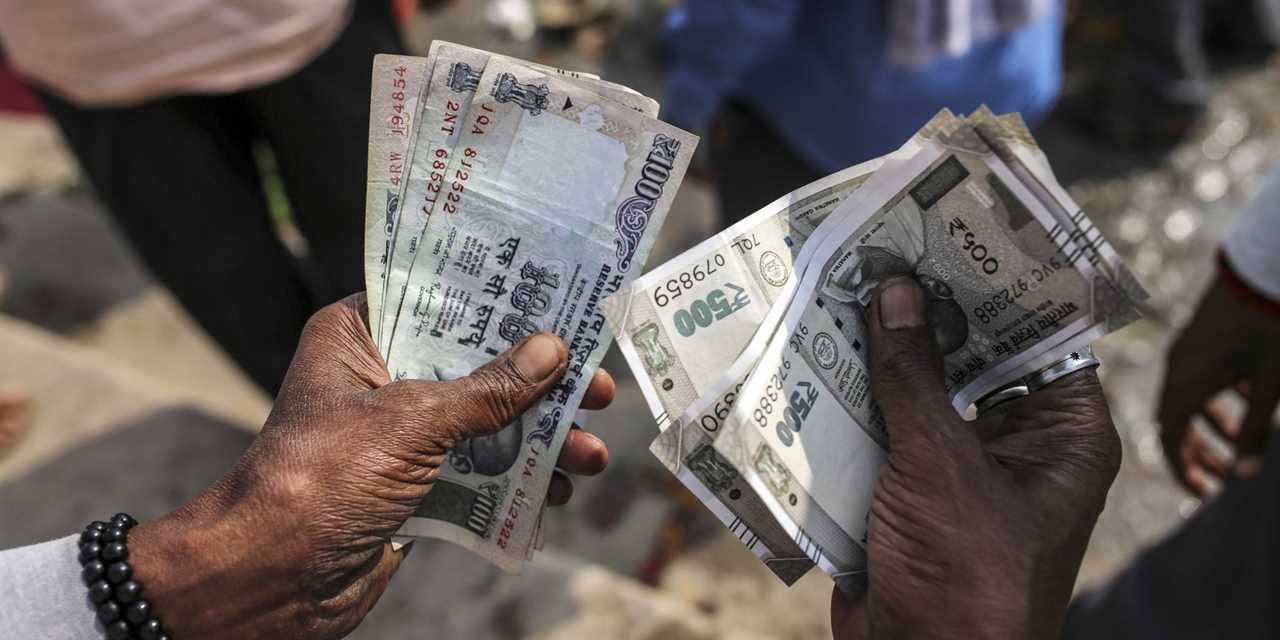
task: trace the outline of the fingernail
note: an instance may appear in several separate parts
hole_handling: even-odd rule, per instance
[[[513,363],[527,380],[535,382],[543,380],[550,375],[560,366],[560,351],[557,339],[547,334],[537,334],[524,343],[512,356]]]
[[[925,324],[926,301],[923,289],[910,277],[900,276],[886,281],[880,285],[879,302],[881,326],[892,330],[919,327]]]

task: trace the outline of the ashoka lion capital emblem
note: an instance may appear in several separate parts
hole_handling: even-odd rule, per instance
[[[532,115],[538,115],[548,106],[549,96],[549,90],[546,84],[537,85],[520,83],[516,77],[508,72],[499,75],[492,92],[492,96],[500,103],[514,102]]]
[[[477,88],[481,79],[481,73],[473,69],[469,64],[458,62],[451,65],[448,74],[448,86],[455,92],[474,92]]]
[[[640,355],[647,371],[654,376],[660,376],[665,375],[675,361],[675,357],[659,340],[660,330],[657,324],[652,321],[647,321],[632,334],[633,343]]]

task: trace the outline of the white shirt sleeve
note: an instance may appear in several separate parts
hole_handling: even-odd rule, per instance
[[[62,640],[100,640],[106,637],[103,628],[97,621],[94,607],[88,599],[88,590],[80,578],[81,568],[78,561],[78,536],[74,535],[43,543],[0,551],[0,624],[0,636],[8,638],[56,638]]]
[[[1226,236],[1223,246],[1229,262],[1238,276],[1259,294],[1276,301],[1280,301],[1280,166],[1267,176],[1259,192],[1247,208],[1233,223]]]

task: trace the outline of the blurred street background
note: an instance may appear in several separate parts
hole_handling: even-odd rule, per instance
[[[8,451],[0,451],[0,548],[46,540],[78,529],[92,505],[111,505],[145,519],[167,512],[221,475],[254,436],[271,403],[148,273],[83,178],[54,125],[33,106],[0,114],[0,389],[21,391],[30,397],[27,433]],[[421,541],[366,624],[353,638],[417,637],[428,621],[444,627],[439,637],[829,638],[829,579],[815,571],[787,590],[676,483],[647,450],[656,428],[617,350],[603,364],[620,383],[614,406],[591,417],[588,426],[610,444],[611,466],[602,476],[579,482],[572,504],[548,516],[547,548],[520,577],[505,576],[455,546]],[[1124,442],[1124,462],[1088,551],[1076,590],[1096,586],[1200,506],[1167,473],[1153,412],[1166,345],[1214,273],[1213,256],[1222,234],[1280,155],[1280,66],[1274,58],[1215,70],[1212,98],[1189,132],[1171,145],[1138,149],[1115,144],[1098,111],[1096,127],[1070,107],[1112,72],[1105,53],[1126,38],[1121,20],[1084,2],[1070,16],[1063,100],[1036,133],[1057,174],[1151,292],[1151,316],[1096,344],[1112,411]],[[593,72],[662,100],[663,55],[656,37],[670,2],[473,0],[414,14],[405,27],[412,50],[424,53],[432,39],[440,38],[561,67]],[[719,229],[715,190],[704,178],[685,181],[648,265],[658,265]],[[272,202],[281,234],[296,253],[308,251],[282,202]],[[258,159],[268,193],[279,192],[269,150]],[[129,470],[126,483],[102,481],[121,468]]]

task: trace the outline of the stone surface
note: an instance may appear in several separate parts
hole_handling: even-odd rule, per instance
[[[252,435],[190,407],[158,409],[117,425],[113,430],[67,448],[41,466],[0,484],[0,511],[6,514],[4,527],[0,528],[0,548],[24,545],[67,535],[81,530],[92,519],[106,519],[118,512],[125,512],[142,521],[161,516],[193,498],[225,473],[252,441]]]
[[[210,397],[208,393],[192,393],[181,385],[151,375],[103,351],[73,342],[11,317],[0,316],[0,387],[21,389],[32,396],[32,408],[29,431],[12,451],[0,452],[0,483],[45,463],[69,448],[114,430],[156,410],[184,405],[198,406],[245,431],[255,431],[265,413],[266,400],[246,401],[229,406],[224,398]],[[202,364],[198,350],[168,354],[180,363]],[[214,370],[213,378],[233,372]],[[189,372],[192,387],[196,384],[196,373]]]
[[[27,114],[0,113],[0,138],[5,144],[0,145],[0,195],[58,192],[79,183],[81,179],[74,157],[64,145],[55,125],[43,117]]]
[[[5,274],[5,285],[0,300],[0,311],[55,331],[66,332],[92,323],[108,308],[126,301],[142,292],[148,279],[117,229],[105,216],[93,198],[86,194],[13,196],[0,205],[0,268]]]

